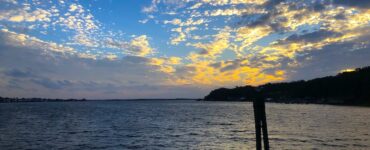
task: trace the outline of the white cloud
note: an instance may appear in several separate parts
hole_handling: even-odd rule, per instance
[[[141,36],[136,37],[132,39],[127,47],[126,46],[126,51],[130,54],[136,55],[139,56],[146,56],[153,53],[153,49],[150,45],[148,39],[149,38],[145,35],[141,35]]]
[[[69,7],[69,11],[73,12],[74,11],[78,9],[80,7],[75,4],[71,4]]]
[[[128,43],[128,41],[117,40],[110,38],[107,39],[103,45],[104,45],[109,48],[117,49],[121,50],[124,54],[128,55],[139,56],[146,56],[150,55],[154,53],[154,49],[151,47],[147,36],[145,35],[141,35],[131,39]]]
[[[23,6],[25,7],[14,9],[0,11],[0,20],[4,20],[12,22],[33,22],[37,21],[42,22],[50,22],[51,20],[52,13],[47,10],[41,9],[37,9],[33,11],[32,12],[28,6]]]
[[[4,44],[15,47],[27,48],[44,50],[43,54],[44,53],[57,52],[68,54],[73,54],[76,52],[73,48],[61,45],[54,42],[52,42],[44,41],[35,37],[24,34],[14,32],[6,29],[1,29],[0,34],[2,34],[2,44]]]

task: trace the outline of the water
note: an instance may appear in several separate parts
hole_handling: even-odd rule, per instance
[[[255,144],[254,137],[254,125],[252,104],[245,102],[209,102],[187,101],[95,101],[93,102],[60,102],[16,103],[0,104],[0,149],[4,150],[11,149],[254,149]],[[279,104],[267,103],[267,118],[270,136],[271,149],[370,149],[370,108],[320,105]]]

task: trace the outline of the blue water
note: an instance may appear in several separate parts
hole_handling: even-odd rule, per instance
[[[24,103],[8,103],[0,104],[0,150],[15,149],[254,149],[254,124],[252,106],[249,102],[210,102],[188,101],[93,101],[91,102],[46,102]],[[320,105],[279,104],[267,103],[267,115],[271,147],[277,149],[370,149],[370,108]]]

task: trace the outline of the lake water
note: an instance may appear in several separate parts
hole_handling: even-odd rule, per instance
[[[255,149],[254,122],[252,104],[247,102],[210,102],[188,101],[94,101],[92,102],[46,102],[24,103],[10,103],[0,104],[0,150],[15,149]],[[284,104],[267,103],[266,107],[271,149],[370,149],[370,108],[320,105]]]

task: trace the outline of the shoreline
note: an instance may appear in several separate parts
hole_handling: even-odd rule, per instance
[[[270,101],[265,101],[265,103],[269,103],[282,104],[303,104],[301,105],[307,104],[324,105],[341,106],[351,106],[366,107],[370,107],[370,104],[349,104],[333,103],[322,103],[306,102],[286,102]],[[253,101],[239,100],[203,100],[205,99],[199,101],[212,102],[251,102]]]
[[[250,103],[253,101],[239,100],[214,100],[194,99],[100,99],[102,100],[96,99],[52,99],[32,100],[27,100],[9,101],[4,101],[0,98],[0,104],[3,103],[30,103],[49,102],[109,102],[114,101],[118,102],[137,101],[188,101],[207,102],[227,102],[231,103],[246,102]],[[266,101],[266,103],[285,104],[297,104],[308,105],[312,104],[317,105],[322,105],[341,106],[346,106],[365,107],[370,107],[370,105],[358,104],[360,105],[350,104],[346,104],[326,103],[319,103],[299,102],[282,102],[270,101]]]
[[[38,102],[90,102],[95,101],[93,102],[100,101],[163,101],[167,100],[176,101],[186,100],[191,101],[199,101],[199,99],[182,98],[168,99],[56,99],[38,98],[6,98],[0,97],[0,103],[19,103]]]

